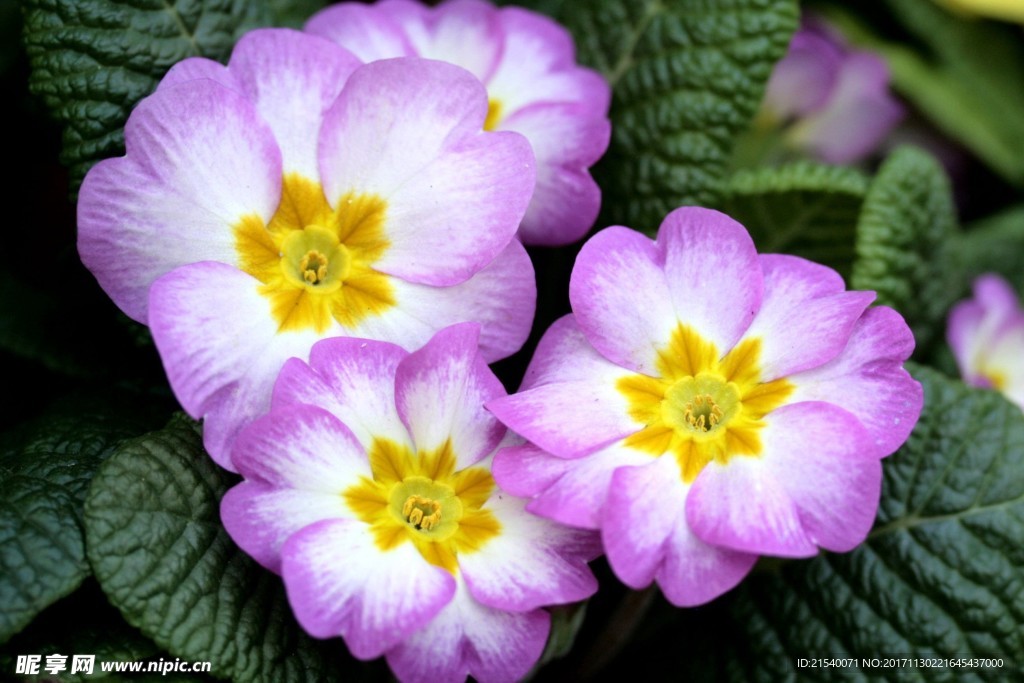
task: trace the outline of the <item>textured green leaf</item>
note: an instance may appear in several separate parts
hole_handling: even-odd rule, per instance
[[[747,127],[762,98],[764,86],[775,62],[782,57],[797,23],[798,9],[792,0],[593,0],[586,2],[536,0],[528,5],[551,14],[567,26],[575,37],[580,61],[604,73],[612,84],[614,93],[611,114],[613,130],[609,152],[594,172],[603,190],[606,220],[654,232],[667,212],[684,204],[712,204],[717,198],[736,135]]]
[[[113,608],[95,582],[88,581],[71,595],[53,605],[37,617],[29,627],[10,640],[0,652],[0,671],[11,672],[15,670],[16,659],[19,654],[63,654],[68,656],[69,670],[60,674],[60,680],[65,683],[94,680],[116,681],[125,679],[117,674],[101,672],[100,663],[114,661],[140,661],[159,654],[159,649],[124,622],[117,610]],[[96,657],[93,675],[70,674],[70,656],[74,654],[92,654]],[[50,674],[35,677],[26,677],[26,680],[52,680]]]
[[[931,340],[950,305],[962,290],[963,273],[957,272],[947,244],[957,232],[956,217],[948,179],[938,162],[924,151],[905,146],[895,151],[883,164],[869,188],[857,228],[856,261],[853,268],[852,285],[854,289],[875,290],[878,294],[878,303],[894,307],[903,314],[914,333],[918,346],[923,346]]]
[[[310,16],[330,3],[329,0],[268,0],[272,23],[276,26],[286,26],[296,28],[301,28]]]
[[[854,256],[855,236],[858,218],[868,186],[867,178],[851,168],[800,162],[778,168],[765,168],[737,172],[727,182],[721,209],[748,228],[761,252],[795,254],[835,268],[845,276],[849,276]]]
[[[734,623],[746,632],[732,638],[726,656],[734,681],[774,681],[793,674],[796,656],[879,657],[884,655],[1003,658],[1005,667],[966,671],[954,668],[801,670],[807,680],[862,680],[868,676],[879,680],[919,681],[1010,680],[1024,672],[1024,475],[1024,414],[995,392],[973,389],[926,368],[911,368],[925,388],[925,409],[908,443],[885,462],[883,492],[877,523],[866,543],[848,555],[825,554],[810,561],[786,563],[776,574],[753,577],[739,592],[733,604]]]
[[[123,153],[123,126],[133,105],[152,91],[169,66],[186,57],[200,55],[223,60],[241,32],[270,22],[271,17],[267,2],[243,0],[25,0],[24,37],[32,68],[30,88],[43,99],[56,118],[64,124],[63,162],[69,166],[76,187],[94,161]]]
[[[138,420],[106,414],[114,403],[94,404],[91,410],[82,409],[71,415],[67,411],[80,404],[66,402],[20,430],[17,447],[12,446],[0,461],[0,599],[0,644],[23,628],[42,610],[74,590],[90,572],[85,559],[82,526],[82,508],[86,489],[95,470],[120,440],[138,433]]]
[[[970,279],[985,272],[997,272],[1016,284],[1019,290],[1024,291],[1024,273],[1021,268],[1021,256],[1024,252],[1024,205],[1018,205],[997,214],[967,225],[963,233],[955,236],[950,245],[949,251],[952,257],[961,264],[960,268]]]
[[[177,418],[164,429],[125,443],[102,467],[94,479],[86,504],[85,521],[89,561],[104,591],[128,621],[161,646],[182,659],[212,662],[214,675],[240,681],[265,681],[277,683],[358,679],[363,671],[352,661],[342,670],[346,649],[340,640],[318,643],[303,633],[291,614],[280,579],[254,563],[231,542],[219,520],[219,499],[235,478],[216,467],[202,449],[201,439],[193,423]]]
[[[44,608],[73,591],[90,572],[85,557],[81,528],[77,522],[76,502],[67,489],[35,478],[15,475],[6,477],[0,484],[0,606],[0,643],[4,642],[27,625]]]

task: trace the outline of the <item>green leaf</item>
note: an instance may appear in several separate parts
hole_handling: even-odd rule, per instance
[[[87,581],[80,589],[47,609],[35,619],[31,625],[6,644],[0,654],[0,671],[11,672],[15,670],[17,656],[28,654],[43,655],[56,654],[68,655],[68,671],[61,673],[60,680],[66,683],[94,680],[125,680],[118,674],[102,672],[100,662],[122,661],[127,662],[144,660],[158,654],[159,648],[125,623],[118,612],[109,603],[95,582]],[[92,654],[96,657],[93,675],[70,674],[71,654]],[[45,673],[38,677],[28,677],[27,680],[53,680]]]
[[[889,0],[886,4],[894,16],[920,45],[916,50],[908,41],[890,41],[876,34],[869,24],[858,20],[844,8],[833,5],[826,14],[857,44],[881,54],[889,64],[895,89],[948,136],[961,142],[1009,181],[1019,185],[1024,184],[1024,119],[1019,115],[1024,109],[1024,55],[1018,29],[1009,25],[983,21],[969,21],[944,10],[934,3],[917,0]]]
[[[219,522],[219,500],[236,478],[217,468],[204,452],[195,424],[178,418],[162,429],[126,443],[101,467],[92,484],[84,513],[89,561],[104,591],[126,620],[166,650],[183,659],[212,662],[212,674],[238,681],[298,682],[359,679],[363,671],[353,662],[343,667],[346,649],[340,640],[318,643],[302,632],[290,612],[281,580],[255,563],[234,545]]]
[[[276,26],[285,26],[300,29],[311,15],[329,4],[329,0],[268,0],[272,23]]]
[[[6,477],[0,484],[0,606],[0,643],[4,642],[27,625],[44,608],[73,591],[90,572],[86,561],[81,529],[77,523],[76,502],[66,488],[36,478],[15,475]]]
[[[606,220],[653,232],[667,213],[683,204],[711,204],[717,199],[736,135],[747,127],[759,104],[774,62],[781,58],[797,25],[798,9],[792,0],[594,0],[587,2],[535,1],[532,6],[548,12],[567,26],[575,37],[580,61],[602,72],[613,86],[611,146],[594,173],[603,189]]]
[[[964,278],[956,269],[947,245],[957,232],[956,216],[948,179],[938,162],[926,152],[910,147],[903,147],[896,150],[883,164],[868,190],[857,228],[856,254],[852,278],[852,288],[877,291],[877,303],[890,306],[902,313],[913,331],[919,348],[931,341],[949,307],[962,290]]]
[[[761,252],[794,254],[831,266],[848,278],[852,266],[857,222],[868,187],[868,180],[864,175],[851,168],[799,162],[787,166],[739,171],[727,181],[721,206],[722,210],[744,225],[750,232]]]
[[[63,162],[70,167],[73,184],[76,188],[90,166],[99,159],[123,154],[123,126],[132,107],[154,89],[159,79],[177,60],[198,55],[224,60],[240,33],[271,21],[267,3],[244,0],[25,0],[24,38],[32,69],[29,87],[42,98],[55,117],[64,124]]]
[[[996,272],[1018,285],[1018,290],[1024,291],[1024,273],[1021,269],[1021,254],[1024,254],[1024,205],[1018,205],[994,215],[967,225],[964,232],[955,236],[950,245],[949,252],[960,264],[960,269],[971,279],[985,272]]]
[[[94,404],[92,410],[80,409],[73,415],[64,412],[80,404],[72,402],[59,405],[32,424],[21,429],[17,447],[12,446],[0,461],[0,601],[0,644],[27,625],[42,610],[76,589],[90,571],[85,560],[82,526],[82,507],[86,489],[95,470],[120,440],[138,433],[138,421],[117,416],[113,402]]]
[[[995,392],[970,388],[924,367],[910,368],[925,390],[924,412],[908,443],[884,463],[884,484],[877,524],[865,544],[847,555],[824,554],[810,561],[785,563],[777,573],[752,577],[739,591],[733,603],[733,624],[744,632],[731,633],[725,658],[736,681],[770,681],[793,675],[796,657],[879,657],[884,656],[1003,657],[1004,668],[965,670],[953,668],[800,670],[806,680],[863,680],[868,677],[883,677],[887,680],[1010,680],[1024,663],[1024,502],[1024,414]]]

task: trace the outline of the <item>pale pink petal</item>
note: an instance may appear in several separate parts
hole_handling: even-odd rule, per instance
[[[613,473],[620,467],[644,465],[651,462],[652,456],[617,443],[586,456],[575,459],[566,459],[551,455],[531,445],[504,449],[495,456],[493,472],[498,485],[518,495],[533,496],[526,509],[531,512],[566,525],[588,529],[600,529],[606,510],[606,502]]]
[[[726,465],[712,461],[700,472],[687,497],[686,517],[690,527],[697,536],[706,543],[743,552],[791,557],[808,557],[817,554],[817,547],[802,525],[798,508],[777,473],[762,458],[735,456]]]
[[[279,333],[268,299],[259,293],[260,282],[243,272],[222,263],[202,262],[177,268],[155,282],[151,288],[149,324],[173,391],[185,410],[193,417],[204,419],[204,445],[216,462],[227,469],[233,469],[230,459],[231,446],[240,428],[268,410],[273,384],[283,364],[291,357],[305,358],[317,335],[311,331]]]
[[[790,130],[790,136],[796,144],[808,148],[825,162],[835,164],[851,163],[869,155],[904,116],[904,109],[889,91],[889,70],[884,60],[872,53],[858,52],[845,56],[839,71],[836,84],[826,103],[796,123]]]
[[[597,583],[586,562],[596,556],[594,533],[562,526],[526,512],[524,499],[496,491],[483,508],[492,512],[500,525],[500,533],[486,542],[478,551],[459,554],[459,567],[471,594],[477,601],[494,608],[518,612],[523,612],[547,605],[575,602],[591,596],[597,589]]]
[[[923,389],[902,366],[914,349],[914,339],[903,318],[889,307],[874,307],[865,312],[854,328],[847,346],[835,359],[820,367],[793,375],[788,379],[796,388],[789,402],[812,401],[825,401],[839,406],[854,414],[868,430],[877,456],[883,457],[893,452],[905,442],[918,419],[923,403]]]
[[[221,502],[221,520],[232,539],[244,552],[265,567],[277,573],[281,573],[281,549],[288,538],[303,528],[321,520],[353,517],[338,492],[328,493],[288,488],[282,489],[256,482],[244,481],[227,491]]]
[[[691,327],[705,339],[713,343],[722,355],[732,349],[751,323],[761,306],[764,287],[760,263],[752,240],[744,227],[729,217],[717,211],[695,207],[683,207],[672,212],[664,219],[658,233],[658,247],[661,252],[672,303],[679,322]]]
[[[578,381],[592,379],[610,382],[630,373],[601,356],[587,340],[573,314],[568,314],[552,323],[539,342],[524,376],[520,391],[526,390],[549,383]]]
[[[386,438],[399,444],[411,446],[407,432],[399,417],[395,403],[395,372],[400,361],[409,353],[393,344],[356,338],[337,337],[318,341],[311,349],[308,363],[293,358],[285,363],[274,386],[272,405],[275,409],[294,404],[316,405],[333,414],[350,429],[365,450],[369,450],[375,438]]]
[[[481,84],[467,72],[449,64],[410,58],[374,62],[356,70],[326,117],[321,132],[319,156],[325,194],[333,206],[349,193],[376,195],[386,202],[383,231],[391,244],[374,268],[409,281],[437,285],[462,283],[493,260],[510,242],[527,207],[536,177],[533,153],[524,137],[511,132],[485,133],[482,129],[487,110],[486,94]]]
[[[612,362],[636,372],[651,375],[657,375],[657,350],[667,345],[678,321],[663,268],[663,258],[654,242],[636,231],[616,226],[598,232],[585,243],[578,256],[571,276],[569,295],[576,321],[589,342],[599,353]]]
[[[494,71],[504,47],[504,37],[499,18],[499,13],[492,4],[478,0],[447,0],[430,11],[418,11],[409,8],[405,2],[384,2],[377,6],[381,13],[392,17],[401,24],[416,52],[420,56],[456,64],[469,71],[482,82],[487,83]]]
[[[798,509],[801,523],[811,541],[821,548],[836,552],[847,552],[864,541],[874,522],[880,496],[882,476],[881,464],[870,448],[866,431],[852,415],[830,404],[816,403],[800,403],[780,407],[767,418],[768,426],[763,430],[764,464],[780,481]]]
[[[204,260],[238,263],[233,227],[246,215],[269,221],[279,202],[281,179],[281,156],[271,131],[245,97],[214,81],[203,78],[160,90],[137,104],[125,127],[126,156],[101,161],[92,168],[83,182],[78,199],[78,249],[83,261],[115,303],[133,319],[146,323],[148,290],[154,280],[178,266]]]
[[[234,444],[232,461],[239,473],[249,481],[256,481],[278,488],[287,488],[338,495],[346,489],[359,483],[360,478],[372,475],[364,448],[348,428],[334,415],[318,406],[310,405],[293,405],[278,408],[254,421],[240,433]]]
[[[447,442],[454,451],[458,470],[475,463],[494,451],[506,432],[505,427],[483,407],[488,400],[505,395],[504,387],[478,354],[479,325],[464,323],[446,328],[437,334],[421,349],[412,353],[398,364],[395,380],[395,398],[398,411],[418,451],[424,452],[440,448]]]
[[[454,577],[443,569],[427,563],[412,543],[403,543],[387,551],[379,550],[368,526],[361,522],[334,519],[322,521],[306,527],[289,538],[282,549],[282,572],[289,599],[297,620],[308,633],[318,638],[342,636],[354,656],[361,659],[373,659],[396,646],[436,616],[453,598],[456,589]]]
[[[584,104],[540,103],[525,108],[502,121],[500,128],[521,133],[530,141],[536,157],[537,169],[537,182],[533,197],[519,230],[519,236],[526,244],[554,246],[575,242],[584,236],[593,225],[600,209],[601,197],[600,189],[588,170],[606,151],[610,138],[610,122],[602,114],[595,115]]]
[[[809,30],[799,30],[793,37],[786,56],[776,64],[766,88],[763,107],[779,120],[806,114],[824,105],[835,86],[842,58],[842,54],[838,46],[831,41]]]
[[[349,76],[361,63],[354,55],[325,39],[286,29],[261,29],[248,32],[239,40],[232,53],[228,68],[274,133],[282,154],[284,173],[297,172],[309,179],[318,180],[317,149],[321,124],[326,111],[334,102]]]
[[[804,370],[822,365],[839,354],[847,344],[852,330],[863,312],[875,297],[874,292],[844,291],[843,279],[831,269],[795,256],[781,255],[760,255],[760,261],[764,275],[764,296],[761,308],[745,334],[746,339],[759,339],[761,344],[760,366],[763,380],[770,381]]]
[[[522,680],[540,658],[547,640],[550,627],[550,618],[547,612],[539,609],[524,613],[514,613],[487,607],[473,599],[463,582],[459,581],[455,596],[436,618],[387,654],[388,664],[402,683],[460,683],[470,676],[484,683],[511,683]]]
[[[379,7],[356,2],[342,2],[320,10],[307,21],[304,30],[309,33],[324,37],[347,49],[365,62],[404,56],[417,56],[403,28],[389,12],[381,11]]]
[[[408,282],[396,278],[391,281],[397,305],[379,315],[366,318],[350,334],[357,336],[392,340],[400,343],[408,350],[414,350],[424,344],[439,330],[449,325],[464,322],[481,323],[480,352],[488,362],[499,360],[519,350],[527,338],[532,324],[536,302],[536,288],[533,268],[529,257],[518,240],[512,240],[495,260],[467,281],[450,287],[438,287]]]
[[[634,589],[644,588],[656,580],[667,599],[677,606],[693,606],[707,602],[731,589],[745,576],[756,561],[757,556],[708,545],[695,536],[686,523],[685,507],[689,488],[683,481],[678,465],[670,454],[645,465],[617,469],[612,481],[602,527],[602,537],[609,562],[618,578]]]
[[[501,10],[501,22],[505,37],[505,51],[497,70],[487,84],[491,97],[500,102],[509,115],[535,102],[557,102],[582,104],[597,117],[606,115],[610,101],[611,89],[607,82],[596,72],[576,65],[572,39],[567,30],[548,17],[516,7],[509,7]]]

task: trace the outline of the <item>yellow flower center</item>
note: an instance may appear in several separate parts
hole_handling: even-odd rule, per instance
[[[358,518],[370,525],[377,547],[385,552],[407,542],[412,542],[427,561],[455,574],[458,555],[476,551],[500,532],[500,525],[490,511],[481,509],[495,488],[490,472],[483,467],[472,467],[456,472],[454,455],[448,443],[435,451],[418,454],[387,439],[376,439],[370,449],[369,458],[373,478],[364,478],[343,493],[344,500]]]
[[[656,367],[659,376],[631,375],[618,380],[617,387],[627,400],[629,415],[643,427],[624,441],[626,445],[656,456],[671,453],[678,459],[684,481],[691,482],[712,459],[723,463],[736,456],[757,456],[763,450],[759,433],[764,426],[763,417],[783,403],[793,390],[793,385],[784,379],[763,383],[759,361],[761,344],[759,340],[745,340],[722,358],[713,344],[705,340],[689,326],[678,325],[665,349],[659,351]]]
[[[388,276],[374,269],[373,264],[381,258],[389,246],[384,231],[387,203],[375,195],[351,193],[342,197],[332,210],[318,183],[293,173],[284,176],[280,204],[268,225],[255,215],[246,216],[233,227],[240,268],[261,282],[260,293],[268,298],[280,331],[311,329],[324,334],[334,322],[350,329],[369,316],[381,314],[395,304],[394,292]]]
[[[486,131],[493,131],[497,129],[502,120],[503,106],[499,100],[494,99],[490,99],[488,103],[488,113],[483,128]]]

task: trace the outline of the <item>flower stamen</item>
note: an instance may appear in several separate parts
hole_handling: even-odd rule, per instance
[[[319,251],[315,250],[310,250],[300,260],[299,267],[305,281],[311,284],[318,284],[325,279],[327,274],[329,261],[325,255]]]
[[[409,495],[403,506],[403,513],[407,522],[422,530],[431,530],[440,522],[442,513],[441,505],[438,501],[418,495]]]

